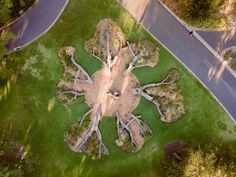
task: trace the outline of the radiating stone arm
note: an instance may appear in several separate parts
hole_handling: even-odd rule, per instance
[[[141,134],[144,138],[144,128],[141,126],[143,126],[147,129],[148,133],[152,134],[152,131],[148,125],[141,120],[141,116],[136,116],[131,113],[128,113],[131,118],[128,123],[127,125],[129,126],[133,121],[135,121],[139,124],[141,133]]]
[[[136,55],[134,52],[133,48],[132,47],[129,42],[127,42],[128,48],[133,57],[137,56]]]
[[[160,103],[156,102],[158,101],[153,101],[153,102],[155,105],[157,109],[157,110],[159,113],[161,117],[165,117],[164,113],[162,112],[160,107]]]
[[[68,101],[69,104],[75,100],[80,96],[84,96],[86,94],[83,92],[78,92],[74,90],[70,90],[72,89],[64,91],[63,91],[60,93],[65,94],[71,94],[74,96],[69,100]]]
[[[80,71],[84,74],[86,78],[85,82],[89,83],[90,84],[94,82],[87,72],[86,72],[84,68],[77,63],[75,59],[74,54],[71,55],[71,60],[74,66],[75,65],[78,69],[77,73]],[[77,79],[76,77],[75,79]]]
[[[131,71],[135,68],[135,64],[137,60],[138,60],[144,56],[145,51],[143,49],[139,54],[135,54],[135,53],[132,47],[129,42],[127,42],[128,46],[128,48],[133,57],[126,71],[125,70],[125,74],[129,73]]]
[[[134,136],[130,128],[128,127],[130,126],[126,126],[128,125],[124,123],[121,117],[118,112],[116,112],[116,116],[119,121],[119,125],[120,125],[122,130],[126,130],[128,133],[131,139],[133,146],[134,144],[136,148],[138,146],[134,139]]]
[[[106,46],[107,52],[107,64],[110,71],[111,68],[111,60],[112,56],[111,58],[110,45],[110,36],[108,32],[106,32],[106,37],[107,43],[106,41],[107,45],[107,48]]]
[[[91,109],[83,115],[80,121],[79,126],[81,127],[83,123],[85,118],[91,113],[93,109]]]
[[[142,88],[134,88],[136,89],[132,89],[132,93],[135,95],[139,95],[142,96],[149,101],[152,101],[154,98],[143,91]]]
[[[63,91],[62,94],[71,94],[77,96],[83,96],[86,94],[83,92],[79,93],[79,92],[72,90],[65,90],[67,91]]]
[[[138,93],[144,92],[145,89],[152,87],[158,87],[158,86],[171,84],[175,82],[175,80],[173,79],[169,81],[167,81],[169,78],[171,73],[169,73],[161,82],[148,84],[140,87],[135,89],[138,90]]]
[[[99,107],[96,111],[95,117],[91,120],[93,120],[91,128],[87,131],[86,135],[84,136],[82,141],[80,143],[77,148],[79,152],[83,152],[84,145],[85,146],[88,142],[88,141],[94,133],[97,135],[98,141],[98,159],[100,159],[103,152],[106,156],[107,155],[109,154],[108,150],[105,145],[104,145],[102,141],[102,137],[101,132],[98,126],[99,126],[99,122],[101,118],[101,108]],[[89,113],[90,115],[90,111],[88,111],[84,116],[84,119]]]

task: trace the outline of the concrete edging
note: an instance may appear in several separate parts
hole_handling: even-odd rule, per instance
[[[146,31],[157,41],[170,53],[187,69],[203,86],[206,90],[208,90],[211,95],[224,110],[229,116],[234,123],[235,125],[236,123],[236,121],[224,106],[211,91],[195,74],[178,58],[180,57],[178,57],[160,41],[151,33],[148,30],[145,26],[144,26],[138,21],[136,19],[123,5],[119,0],[116,0],[121,6],[124,10],[128,12],[137,23],[145,29],[145,31]],[[171,15],[173,13],[172,11]],[[186,26],[185,27],[188,29]],[[160,0],[156,0],[158,1]],[[183,26],[183,23],[182,24]]]
[[[38,2],[38,0],[35,0],[34,4],[31,5],[26,11],[21,14],[20,15],[20,16],[15,19],[11,22],[7,24],[0,28],[0,31],[4,30],[9,27],[15,23],[19,20],[21,19],[19,18],[21,18],[29,12],[33,6],[35,6]]]
[[[197,31],[194,31],[193,35],[213,54],[221,63],[225,61],[224,60],[221,55],[218,54],[204,39],[199,35]],[[179,23],[183,25],[187,30],[191,29],[195,29],[191,27],[183,21],[177,16],[162,2],[160,1],[162,0],[157,0],[157,2],[161,4],[170,14],[174,16],[177,21],[179,21]],[[226,70],[227,68],[229,72],[235,77],[236,77],[236,73],[227,65],[226,66]]]
[[[69,0],[66,0],[66,2],[60,12],[57,17],[49,27],[42,33],[35,38],[21,46],[22,47],[18,50],[17,51],[21,50],[38,39],[50,30],[58,20],[65,9],[67,5],[69,2]],[[9,51],[9,53],[10,53],[17,52],[13,50],[15,49]]]
[[[211,32],[220,32],[229,31],[235,28],[236,27],[231,27],[224,29],[207,29],[195,27],[192,26],[192,28],[196,30],[196,31],[200,31]]]

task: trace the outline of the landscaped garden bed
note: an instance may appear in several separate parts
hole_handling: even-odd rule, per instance
[[[155,105],[162,121],[167,122],[173,122],[180,118],[185,112],[183,97],[180,93],[176,82],[180,79],[178,71],[174,70],[170,71],[166,78],[159,82],[146,85],[140,87],[138,79],[133,75],[132,70],[136,68],[147,67],[153,67],[158,64],[159,58],[159,50],[152,42],[145,40],[132,42],[127,39],[122,31],[114,21],[110,19],[103,19],[98,24],[93,38],[85,42],[84,49],[94,57],[103,63],[104,67],[98,71],[91,77],[82,66],[76,62],[75,53],[75,48],[68,46],[61,48],[59,54],[62,63],[64,67],[64,73],[57,87],[58,98],[64,103],[69,104],[77,100],[78,96],[85,96],[85,101],[91,109],[81,117],[80,123],[72,124],[65,136],[65,141],[72,150],[80,153],[85,152],[92,156],[92,159],[100,159],[104,156],[108,155],[109,151],[103,142],[101,132],[99,128],[99,124],[103,116],[116,116],[117,120],[117,128],[118,138],[115,143],[125,151],[132,152],[136,152],[141,149],[144,143],[144,136],[153,134],[150,127],[141,120],[141,116],[136,116],[132,113],[138,105],[140,101],[140,95]],[[84,121],[86,121],[86,128],[84,128]],[[67,94],[72,95],[70,98]]]

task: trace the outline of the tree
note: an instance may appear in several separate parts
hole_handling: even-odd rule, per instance
[[[25,11],[36,1],[34,0],[0,0],[0,27],[10,22],[14,19],[20,16],[22,10]]]
[[[197,18],[202,17],[204,18],[209,16],[210,14],[210,10],[211,0],[185,0],[186,10],[186,15],[190,17],[191,18]]]
[[[13,7],[13,3],[12,0],[0,0],[0,25],[3,24],[8,23],[11,18],[11,11],[12,13],[11,8]]]
[[[6,41],[12,38],[13,34],[6,31],[2,31],[2,32],[0,35],[0,102],[4,96],[6,98],[10,90],[11,84],[15,82],[16,80],[17,67],[19,67],[16,64],[17,61],[12,58],[8,57],[8,51],[6,47],[5,46]]]
[[[7,41],[9,41],[9,40],[14,38],[14,34],[8,31],[9,30],[4,30],[1,32],[0,30],[0,59],[2,59],[4,55],[5,56],[8,52],[8,51],[5,45],[6,45]]]
[[[18,177],[33,176],[34,173],[36,169],[36,165],[38,164],[39,160],[39,156],[37,155],[33,155],[32,153],[28,152],[28,149],[18,144],[14,141],[13,135],[10,123],[6,128],[5,127],[0,138],[0,177]]]
[[[231,150],[225,145],[219,145],[215,146],[211,145],[208,145],[195,148],[187,148],[177,153],[182,159],[181,161],[177,161],[173,160],[174,159],[170,157],[164,159],[162,163],[163,167],[163,175],[170,177],[214,177],[231,177],[236,176],[236,161],[235,152]]]

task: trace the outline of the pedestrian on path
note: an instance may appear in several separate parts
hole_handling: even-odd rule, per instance
[[[189,37],[190,36],[193,36],[193,32],[195,31],[192,30],[188,32]]]

